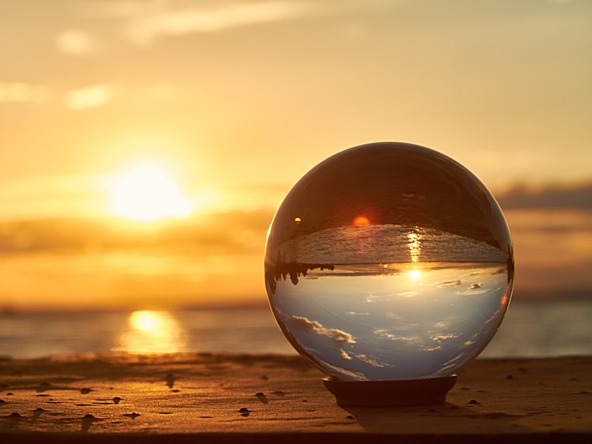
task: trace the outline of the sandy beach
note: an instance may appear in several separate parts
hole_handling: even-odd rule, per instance
[[[26,360],[4,359],[0,362],[0,441],[5,442],[274,442],[280,439],[292,442],[310,438],[339,439],[343,442],[358,442],[362,434],[365,442],[392,442],[395,438],[411,442],[468,442],[477,439],[488,442],[511,439],[523,442],[589,442],[592,437],[592,357],[539,359],[477,360],[467,366],[461,373],[445,404],[394,408],[341,408],[322,384],[322,374],[300,358],[291,356],[187,354],[149,356],[108,354],[65,356]]]

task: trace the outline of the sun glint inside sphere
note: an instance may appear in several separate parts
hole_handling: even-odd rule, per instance
[[[369,219],[365,216],[359,215],[361,216],[357,216],[353,221],[353,225],[358,226],[365,226],[370,224],[370,223]]]
[[[473,174],[453,160],[435,151],[414,145],[395,143],[377,143],[354,148],[336,154],[315,167],[294,186],[280,207],[269,230],[265,260],[266,287],[273,312],[282,330],[295,349],[328,375],[345,381],[419,379],[450,376],[479,354],[494,336],[504,317],[513,289],[513,252],[509,231],[501,210],[488,190]]]

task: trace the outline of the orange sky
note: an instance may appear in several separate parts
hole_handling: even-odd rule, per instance
[[[170,288],[186,303],[214,294],[233,302],[245,297],[260,297],[262,291],[261,262],[266,226],[285,193],[302,175],[321,160],[349,146],[380,140],[408,141],[440,150],[468,167],[498,195],[518,184],[576,186],[590,182],[592,93],[592,4],[584,0],[527,0],[519,2],[337,0],[317,1],[216,1],[64,0],[57,2],[34,0],[4,0],[0,5],[0,239],[5,239],[0,259],[13,273],[0,279],[0,298],[14,305],[33,305],[67,294],[67,301],[87,291],[94,303],[160,303]],[[119,227],[124,219],[112,207],[114,183],[145,161],[164,169],[178,189],[178,198],[190,201],[193,226],[219,229],[212,242],[188,240],[188,251],[160,254],[119,256],[92,251],[83,257],[49,248],[17,253],[6,245],[33,245],[31,230],[7,225],[21,220],[94,218]],[[62,289],[36,284],[61,275]],[[118,278],[99,281],[93,269]],[[143,256],[147,272],[132,272]],[[541,269],[527,267],[530,283]],[[592,257],[587,248],[582,260],[585,266]],[[37,237],[48,226],[34,228]],[[537,262],[525,253],[526,264]]]

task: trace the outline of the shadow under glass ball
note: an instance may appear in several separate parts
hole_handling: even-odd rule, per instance
[[[489,191],[471,172],[452,159],[431,149],[409,144],[388,142],[364,145],[340,152],[317,165],[293,187],[276,213],[269,231],[265,257],[266,287],[273,312],[283,332],[295,349],[335,381],[392,381],[449,377],[484,350],[500,326],[511,298],[513,283],[513,251],[508,227],[499,206]]]

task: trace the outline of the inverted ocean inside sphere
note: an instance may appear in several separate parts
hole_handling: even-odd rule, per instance
[[[452,159],[428,148],[402,143],[376,143],[349,149],[333,156],[316,166],[295,185],[277,211],[269,231],[265,257],[266,288],[273,312],[283,332],[295,349],[325,373],[342,380],[399,380],[447,376],[453,374],[484,349],[500,326],[510,301],[513,285],[513,252],[508,226],[496,201],[483,184],[468,170]]]

